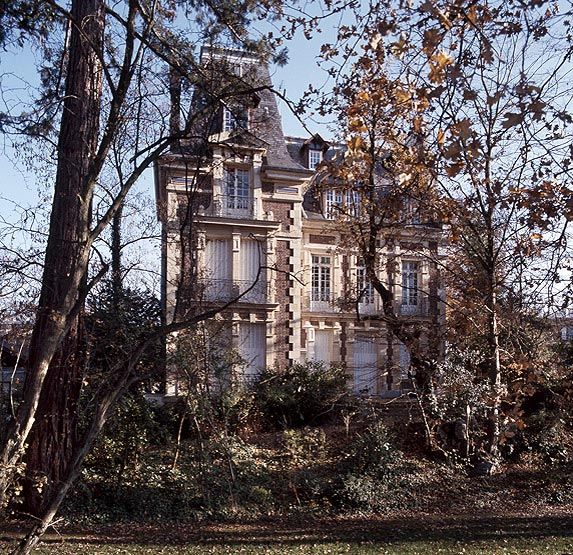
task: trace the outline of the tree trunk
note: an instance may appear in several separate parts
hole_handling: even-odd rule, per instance
[[[129,385],[129,378],[133,365],[133,360],[126,370],[118,371],[118,375],[115,381],[109,388],[108,392],[99,400],[92,420],[82,439],[75,446],[73,452],[70,452],[69,460],[59,482],[53,484],[52,494],[49,500],[44,503],[35,525],[26,535],[12,553],[12,555],[29,555],[51,524],[68,492],[80,474],[85,459],[108,419],[113,408],[118,400],[125,392]],[[138,360],[140,353],[135,356],[134,360]]]
[[[488,322],[489,370],[489,379],[492,393],[491,398],[491,404],[488,410],[487,435],[487,448],[488,452],[493,458],[497,458],[500,435],[499,414],[501,379],[500,349],[499,342],[498,319],[498,310],[496,289],[495,276],[490,276],[489,291],[487,307],[489,313]]]
[[[24,484],[24,511],[35,516],[40,516],[53,496],[54,489],[64,477],[76,444],[78,417],[78,405],[85,361],[82,337],[82,317],[77,317],[50,364],[36,413],[36,420],[30,434],[25,456],[26,468],[26,478]]]
[[[81,367],[76,353],[79,327],[77,319],[82,302],[82,287],[85,283],[90,248],[89,241],[92,189],[89,177],[90,164],[98,138],[102,83],[101,61],[104,23],[104,0],[73,0],[71,11],[73,19],[65,85],[65,95],[58,145],[58,161],[53,201],[38,311],[31,339],[28,371],[24,391],[24,397],[1,454],[2,468],[0,472],[0,501],[5,501],[6,493],[20,460],[26,443],[35,446],[41,437],[48,450],[32,449],[28,468],[30,472],[51,476],[53,468],[56,475],[67,458],[65,447],[72,439],[73,417],[76,406]],[[39,407],[43,411],[30,439],[29,436]],[[62,391],[62,384],[66,384],[67,391]],[[52,436],[45,441],[44,435]]]
[[[122,256],[121,234],[121,230],[123,207],[120,207],[115,214],[112,220],[111,227],[111,278],[113,297],[113,301],[115,310],[119,309],[120,300],[123,288],[122,269],[121,254]]]

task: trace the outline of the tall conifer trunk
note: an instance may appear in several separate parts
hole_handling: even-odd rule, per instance
[[[90,248],[89,240],[93,183],[90,177],[90,166],[98,138],[102,88],[101,56],[103,47],[104,0],[73,0],[71,10],[72,20],[65,84],[65,96],[58,143],[58,161],[49,231],[38,311],[31,339],[28,371],[24,391],[24,398],[1,453],[0,498],[4,497],[24,448],[28,442],[27,475],[44,476],[47,481],[42,497],[47,501],[53,480],[57,480],[67,464],[74,433],[82,366],[79,345],[80,318],[82,301],[82,290],[85,285]],[[34,513],[40,511],[41,499],[30,494],[27,499],[29,507]]]

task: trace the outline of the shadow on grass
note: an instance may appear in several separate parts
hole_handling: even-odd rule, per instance
[[[433,515],[397,518],[385,518],[295,519],[276,519],[246,523],[199,524],[195,523],[169,523],[123,524],[91,529],[67,529],[59,534],[50,533],[44,537],[44,543],[74,543],[107,545],[132,544],[141,546],[198,545],[216,546],[221,545],[234,546],[264,544],[269,546],[319,544],[336,542],[380,544],[387,545],[420,541],[469,541],[511,539],[540,539],[551,536],[564,537],[573,537],[573,513],[564,515],[526,516],[522,515],[470,516],[463,515],[442,517]],[[2,524],[0,528],[0,541],[13,541],[22,535],[25,528],[14,524]]]

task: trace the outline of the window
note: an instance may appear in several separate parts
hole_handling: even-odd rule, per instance
[[[319,301],[326,302],[330,301],[331,295],[331,256],[324,256],[312,255],[312,270],[311,285],[312,289],[311,298],[312,301]]]
[[[340,191],[330,190],[326,192],[325,201],[325,214],[326,218],[330,219],[334,219],[336,215],[340,213],[339,209],[342,205],[342,192]]]
[[[419,203],[414,200],[411,196],[405,196],[403,199],[403,216],[405,223],[412,224],[420,224],[420,216]]]
[[[569,325],[568,325],[564,327],[563,327],[561,331],[562,340],[565,341],[572,341],[573,339],[573,326]]]
[[[223,106],[223,131],[228,132],[238,129],[248,129],[248,111],[242,106],[237,105],[233,107]]]
[[[369,305],[374,303],[374,290],[372,284],[368,280],[366,274],[366,269],[362,261],[358,261],[356,269],[356,274],[357,296],[360,304]]]
[[[334,337],[332,330],[316,330],[315,332],[314,355],[313,360],[317,361],[321,361],[328,364],[333,361]]]
[[[248,383],[253,381],[266,365],[266,327],[264,323],[241,323],[239,329],[238,351],[243,361],[244,367],[244,378]]]
[[[402,306],[411,306],[416,307],[419,301],[418,294],[419,267],[419,263],[414,261],[404,261],[402,264]]]
[[[243,293],[249,289],[241,299],[243,302],[258,303],[263,303],[267,301],[266,291],[265,252],[262,245],[255,239],[242,237],[240,246],[239,287],[239,292]]]
[[[232,284],[232,247],[230,239],[220,238],[208,238],[205,247],[205,288],[204,292],[205,300],[212,301],[228,301],[232,296],[232,292],[231,288]]]
[[[232,63],[229,68],[229,72],[233,75],[237,77],[242,77],[243,75],[243,68],[242,64],[238,63]]]
[[[316,149],[308,149],[308,169],[314,169],[321,163],[323,158],[323,154],[322,150]]]
[[[249,170],[234,168],[225,168],[224,173],[225,197],[225,201],[224,206],[229,210],[248,210],[250,206]]]
[[[405,380],[409,378],[411,363],[411,357],[410,352],[403,343],[400,343],[399,348],[399,362],[401,377],[401,379]]]
[[[345,215],[354,217],[358,215],[359,211],[358,210],[360,203],[360,195],[358,191],[350,191],[330,190],[325,193],[325,217],[328,219],[334,219],[338,215]]]
[[[379,348],[376,342],[375,338],[367,336],[357,336],[353,348],[354,384],[354,394],[376,394],[377,390],[378,372],[378,352]]]
[[[360,199],[360,193],[357,191],[348,191],[346,194],[346,212],[349,216],[356,217],[359,215]]]

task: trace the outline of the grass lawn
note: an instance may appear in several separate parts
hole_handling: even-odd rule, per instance
[[[207,544],[199,544],[183,546],[160,546],[93,543],[59,542],[42,545],[35,551],[39,554],[53,555],[57,554],[66,555],[155,554],[173,555],[178,554],[198,555],[209,554],[219,555],[235,553],[258,555],[269,554],[307,555],[346,554],[408,555],[441,553],[447,555],[462,554],[466,555],[489,554],[499,554],[516,555],[535,554],[568,555],[573,554],[573,539],[566,537],[548,537],[544,538],[530,538],[494,539],[487,541],[422,541],[389,543],[367,542],[336,542],[314,543],[295,542],[291,544],[271,544],[223,543],[215,546]],[[8,547],[5,543],[3,552],[8,552]]]
[[[564,510],[561,514],[543,515],[491,515],[473,516],[463,515],[440,517],[433,515],[413,515],[409,517],[326,519],[299,521],[274,520],[250,523],[218,524],[122,524],[90,530],[72,529],[50,534],[35,553],[47,555],[178,554],[198,555],[239,553],[256,555],[263,554],[374,554],[405,555],[441,553],[449,555],[506,554],[524,555],[531,554],[573,555],[573,515]],[[0,530],[0,553],[8,553],[19,533],[18,528],[2,526]]]
[[[219,555],[235,553],[258,555],[269,554],[316,555],[337,554],[408,555],[441,553],[447,555],[462,554],[466,555],[489,554],[499,554],[516,555],[535,554],[568,555],[573,554],[573,541],[569,538],[548,537],[543,539],[519,539],[470,542],[456,541],[432,541],[400,542],[395,544],[334,542],[320,543],[299,543],[295,545],[227,544],[220,544],[216,546],[205,545],[173,546],[117,545],[74,543],[67,542],[43,545],[36,550],[37,554],[86,555],[139,554],[158,554],[171,555],[180,554],[197,555],[210,554]]]

